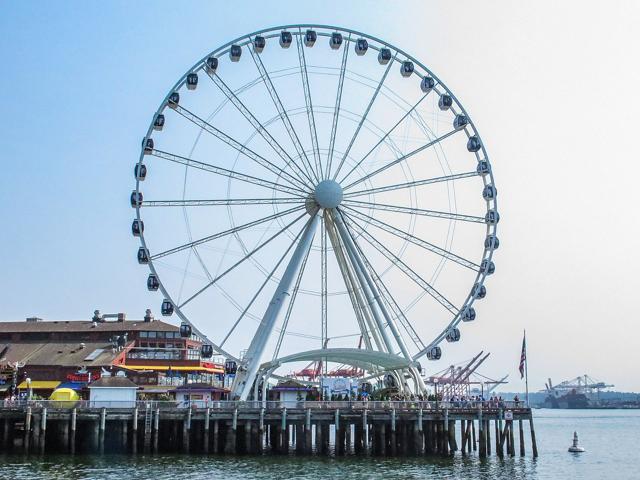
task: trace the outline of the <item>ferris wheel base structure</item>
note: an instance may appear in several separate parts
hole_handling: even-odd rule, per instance
[[[359,289],[365,292],[367,302],[376,320],[378,328],[382,335],[386,352],[378,352],[364,351],[359,355],[355,355],[356,360],[360,358],[359,363],[366,363],[364,359],[369,359],[369,366],[373,366],[373,371],[378,370],[385,372],[391,371],[395,374],[400,386],[405,384],[404,375],[397,375],[396,371],[401,368],[406,370],[415,383],[416,389],[421,393],[426,392],[426,386],[391,318],[372,279],[368,276],[363,263],[359,258],[352,240],[336,207],[341,203],[337,198],[342,196],[336,182],[324,183],[330,188],[323,188],[323,182],[316,189],[315,200],[318,206],[312,210],[310,219],[294,252],[254,337],[244,357],[233,384],[231,397],[243,401],[248,399],[258,382],[257,375],[267,342],[277,321],[290,300],[292,294],[291,287],[304,258],[308,253],[320,219],[318,212],[322,209],[325,224],[336,219],[337,230],[352,262],[346,267],[356,271],[360,282]],[[386,335],[384,321],[380,316],[382,311],[387,323],[393,330],[395,339],[402,352],[403,363],[397,356],[390,354],[394,347],[390,338]],[[324,349],[312,352],[313,360],[329,359],[335,356],[335,352]],[[384,359],[388,364],[389,356],[396,359],[395,364],[403,366],[391,368],[383,363],[376,364],[375,360]],[[303,359],[309,358],[310,352],[301,352]],[[274,361],[267,369],[272,369],[274,364],[279,366],[282,362]],[[327,203],[336,206],[327,208]],[[265,386],[268,378],[263,378]],[[338,356],[344,352],[339,350]],[[353,352],[348,358],[354,357]],[[355,360],[349,360],[350,365]]]
[[[489,158],[476,127],[458,99],[430,69],[403,50],[368,34],[334,26],[300,24],[264,29],[232,40],[199,60],[175,83],[157,109],[146,133],[134,172],[136,184],[129,201],[136,212],[131,234],[140,239],[137,261],[150,269],[146,288],[162,292],[161,314],[178,316],[186,333],[203,339],[202,359],[217,352],[238,365],[231,396],[241,400],[256,398],[279,367],[291,361],[332,361],[362,367],[370,378],[388,377],[401,393],[425,393],[419,359],[440,360],[443,342],[460,342],[462,323],[476,320],[475,302],[486,296],[485,278],[494,273],[493,253],[498,247],[497,191]],[[363,348],[327,348],[328,340],[359,338]],[[320,315],[294,309],[300,305],[320,306]],[[230,225],[224,231],[219,228],[225,208]],[[177,173],[183,172],[183,185],[172,185]],[[308,340],[307,349],[285,339]],[[190,149],[180,142],[194,133]],[[308,319],[320,320],[318,335]],[[465,237],[454,245],[454,233]],[[260,281],[259,289],[252,289],[251,281]],[[308,274],[319,265],[319,275]],[[171,214],[181,207],[182,217]],[[179,198],[167,199],[173,190]]]
[[[255,335],[244,358],[244,362],[238,370],[232,390],[232,397],[237,397],[241,400],[246,400],[251,392],[267,341],[270,337],[275,324],[280,316],[282,309],[288,305],[291,299],[291,288],[300,268],[302,262],[309,250],[318,225],[319,219],[316,209],[309,221],[286,269]]]

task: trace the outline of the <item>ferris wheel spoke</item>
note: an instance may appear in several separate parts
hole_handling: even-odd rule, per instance
[[[286,164],[294,166],[303,176],[309,180],[309,185],[313,184],[314,182],[303,161],[304,171],[282,147],[262,124],[249,110],[244,104],[217,74],[212,74],[208,74],[211,79],[237,109]]]
[[[296,36],[297,47],[304,94],[307,114],[314,157],[321,178],[324,178],[319,149],[317,135],[317,131],[310,88],[306,60],[304,51],[303,38],[301,31],[300,34]]]
[[[300,159],[309,167],[311,176],[315,177],[316,181],[319,180],[318,172],[314,170],[309,159],[306,154],[305,150],[301,143],[296,131],[294,128],[271,79],[259,55],[250,48],[249,49],[250,53],[265,85],[283,123]]]
[[[474,170],[469,172],[456,174],[413,181],[368,189],[344,193],[345,198],[349,197],[362,196],[408,188],[416,187],[443,182],[454,181],[466,178],[478,177],[478,173]]]
[[[359,160],[353,168],[343,177],[339,183],[343,183],[382,143],[386,140],[389,136],[405,119],[411,115],[414,111],[427,96],[429,94],[425,94],[399,119],[391,129],[387,131],[371,149],[365,154],[363,158]]]
[[[351,225],[355,227],[365,240],[384,256],[396,267],[415,283],[424,290],[446,309],[454,315],[458,315],[458,310],[452,303],[392,252],[373,236],[361,225],[351,217],[350,217],[341,210],[341,214],[349,220]]]
[[[439,144],[440,142],[458,132],[460,130],[453,130],[408,153],[385,165],[353,182],[345,187],[344,186],[344,191],[358,184],[363,182],[395,165],[404,161],[432,146]]]
[[[424,216],[476,223],[480,223],[485,224],[486,222],[484,217],[465,215],[454,213],[429,210],[411,207],[407,207],[369,202],[365,201],[359,201],[348,199],[344,199],[343,202],[346,206],[351,206],[351,207],[380,210]]]
[[[409,336],[416,347],[421,350],[425,348],[424,343],[404,314],[402,310],[386,285],[368,260],[357,241],[353,239],[357,249],[365,265],[369,270],[373,280],[387,303]]]
[[[300,210],[304,207],[298,206],[268,216],[230,229],[208,236],[198,239],[151,256],[150,260],[156,260],[163,257],[174,254],[187,249],[236,233],[287,215]]]
[[[221,279],[256,253],[296,223],[306,215],[307,215],[306,211],[292,221],[251,251],[245,256],[204,286],[181,304],[179,307],[181,309],[186,305],[192,301],[209,288],[215,284]]]
[[[311,249],[308,249],[303,260],[297,275],[293,290],[291,294],[291,299],[287,308],[279,334],[272,358],[273,361],[278,357],[284,337],[287,331],[288,325],[299,290],[301,281],[304,274]]]
[[[472,262],[449,251],[425,241],[397,228],[392,226],[385,222],[378,220],[346,205],[343,207],[348,209],[352,215],[367,223],[372,224],[385,231],[392,234],[397,237],[410,242],[442,257],[453,261],[461,265],[474,271],[478,271],[480,266]]]
[[[289,187],[285,185],[281,185],[267,180],[212,165],[207,163],[194,160],[190,158],[155,149],[151,151],[152,155],[175,163],[180,164],[237,180],[257,185],[282,192],[292,194],[302,198],[306,196],[305,192],[296,187]]]
[[[344,81],[346,71],[346,67],[349,50],[348,46],[351,35],[350,35],[344,43],[342,60],[335,105],[334,110],[328,157],[327,178],[330,176],[335,144],[338,124],[341,104]]]
[[[300,204],[304,200],[298,197],[275,197],[273,198],[251,198],[241,199],[189,200],[145,200],[140,203],[140,207],[172,207],[176,206],[181,207],[204,206],[221,206],[255,205],[288,204]]]
[[[396,58],[397,54],[395,54],[393,58],[389,63],[371,98],[369,103],[362,116],[354,133],[346,150],[341,159],[337,169],[333,175],[332,179],[335,180],[341,170],[358,135],[377,97]]]
[[[298,177],[294,177],[290,174],[242,144],[187,109],[177,104],[173,107],[179,114],[199,127],[233,148],[240,153],[273,173],[278,177],[284,177],[290,182],[304,188],[308,185]]]
[[[321,348],[324,348],[328,333],[327,326],[328,311],[327,298],[328,285],[327,284],[327,230],[325,217],[323,216],[322,220],[321,239]]]
[[[258,297],[272,278],[275,273],[295,244],[296,244],[306,227],[306,224],[296,236],[289,246],[287,248],[274,267],[265,279],[246,307],[242,311],[238,319],[234,323],[220,344],[220,346],[223,346],[235,330],[241,321],[243,319]]]

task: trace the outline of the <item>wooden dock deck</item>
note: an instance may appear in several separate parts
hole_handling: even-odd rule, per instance
[[[525,444],[529,443],[533,457],[538,455],[531,408],[509,402],[496,405],[485,402],[458,402],[454,403],[411,401],[362,402],[356,401],[242,402],[224,401],[201,405],[179,406],[174,402],[137,402],[128,404],[77,402],[31,401],[26,403],[0,406],[0,451],[32,453],[89,453],[120,452],[139,453],[177,452],[211,454],[263,454],[346,455],[350,454],[386,456],[476,454],[481,457],[526,454]],[[524,437],[527,423],[530,442]],[[517,424],[518,446],[514,429]]]

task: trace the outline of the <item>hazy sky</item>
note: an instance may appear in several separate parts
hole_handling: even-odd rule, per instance
[[[132,169],[150,115],[173,82],[207,52],[237,36],[272,25],[313,22],[345,26],[383,38],[419,58],[445,81],[471,114],[488,148],[500,193],[500,247],[495,256],[497,272],[487,283],[491,293],[482,303],[482,319],[463,340],[469,355],[442,360],[439,368],[483,350],[493,352],[482,372],[496,377],[510,373],[510,390],[522,388],[517,371],[522,330],[528,329],[530,388],[540,389],[548,376],[556,382],[586,373],[624,390],[640,390],[640,328],[637,323],[640,257],[638,249],[640,195],[636,187],[640,172],[638,135],[634,120],[640,107],[638,54],[640,6],[637,2],[553,1],[431,2],[393,2],[285,3],[245,2],[232,7],[229,2],[190,2],[177,6],[167,2],[68,2],[60,5],[43,2],[5,3],[0,20],[0,54],[3,65],[0,86],[3,96],[0,120],[0,219],[2,320],[21,320],[34,314],[47,319],[88,319],[95,308],[109,312],[124,311],[138,319],[149,305],[157,310],[158,298],[144,288],[147,271],[135,262],[136,241],[130,236]]]

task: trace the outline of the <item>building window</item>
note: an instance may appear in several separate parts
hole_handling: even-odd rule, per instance
[[[156,338],[156,333],[158,333],[154,331],[150,331],[149,333],[148,331],[148,337],[151,338]]]
[[[140,333],[140,337],[143,338],[147,338],[148,336],[148,332],[144,331],[141,331]]]

